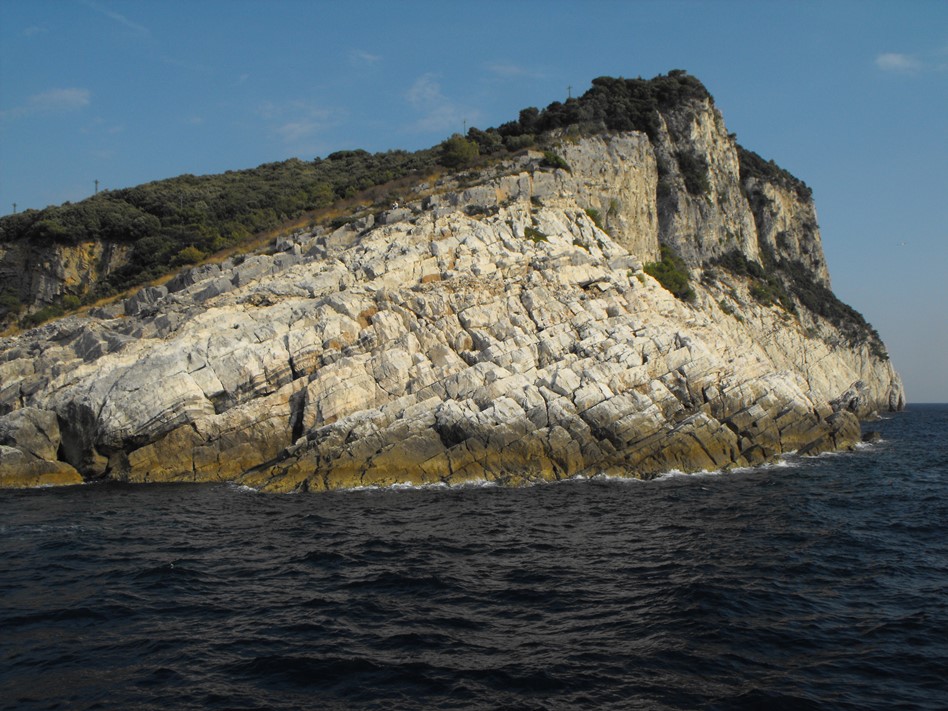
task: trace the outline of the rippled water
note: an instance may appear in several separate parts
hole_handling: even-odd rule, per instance
[[[327,494],[265,495],[229,486],[88,486],[0,493],[0,709],[296,709],[509,708],[532,709],[948,709],[948,406],[918,406],[871,426],[882,431],[885,441],[852,454],[788,461],[781,466],[715,475],[671,476],[649,482],[589,480],[515,489],[494,488],[370,490]]]

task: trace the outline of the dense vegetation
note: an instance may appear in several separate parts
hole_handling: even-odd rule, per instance
[[[554,130],[575,126],[587,128],[591,130],[642,131],[654,139],[659,129],[659,113],[691,100],[712,100],[711,96],[700,81],[681,70],[674,70],[665,75],[660,75],[650,80],[601,77],[593,80],[592,87],[579,98],[571,98],[564,102],[554,102],[541,111],[533,107],[521,110],[518,120],[501,125],[495,132],[506,141],[511,137],[533,136]]]

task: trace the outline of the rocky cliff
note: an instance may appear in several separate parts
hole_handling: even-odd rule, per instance
[[[742,170],[742,156],[711,101],[698,101],[663,114],[660,130],[651,138],[637,131],[564,136],[555,148],[568,170],[531,153],[413,190],[399,209],[361,214],[335,231],[298,232],[279,241],[272,253],[191,269],[170,282],[83,317],[69,317],[0,342],[0,476],[4,485],[28,485],[110,478],[128,481],[232,481],[272,491],[487,479],[511,483],[603,473],[645,477],[671,469],[690,471],[757,464],[789,451],[808,453],[851,447],[860,439],[859,418],[903,406],[902,386],[874,331],[812,311],[789,288],[782,303],[761,299],[755,276],[726,267],[735,257],[773,269],[789,264],[818,288],[829,283],[809,193],[759,171]],[[659,257],[661,243],[674,246],[690,267],[694,301],[677,300],[642,268]]]
[[[3,292],[13,298],[19,307],[28,307],[34,311],[50,305],[63,303],[64,297],[72,296],[77,299],[87,294],[90,286],[102,281],[112,272],[126,263],[129,246],[109,241],[87,241],[76,244],[54,243],[40,246],[27,241],[22,241],[0,242],[0,282],[3,286]],[[4,314],[0,314],[0,326],[3,322]]]

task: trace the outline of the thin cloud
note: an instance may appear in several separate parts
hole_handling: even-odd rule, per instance
[[[477,112],[467,111],[444,95],[435,74],[428,73],[419,77],[405,93],[405,98],[409,105],[424,114],[411,125],[410,130],[424,132],[436,132],[459,131],[467,119],[476,120]]]
[[[151,33],[148,28],[131,20],[125,16],[106,7],[92,0],[84,0],[83,4],[102,15],[120,24],[138,34],[147,35]]]
[[[38,26],[34,25],[26,28],[22,31],[22,35],[26,37],[32,37],[40,34],[44,34],[48,32],[48,30],[46,27]]]
[[[193,63],[167,55],[161,55],[159,58],[161,62],[167,65],[193,72],[209,75],[214,74],[214,69],[206,65]]]
[[[109,125],[103,117],[97,117],[80,129],[80,133],[88,135],[114,135],[124,132],[125,128],[124,124],[115,124]]]
[[[948,71],[948,48],[942,48],[934,51],[913,54],[892,52],[882,53],[876,56],[875,65],[882,71],[894,74],[912,74],[932,72],[943,72]]]
[[[68,111],[82,108],[89,105],[91,95],[89,90],[81,88],[66,88],[64,89],[53,89],[30,97],[28,106],[37,111]]]
[[[382,56],[370,53],[360,49],[354,49],[349,52],[349,59],[352,64],[374,64],[382,60]]]
[[[440,85],[435,79],[435,75],[430,73],[420,76],[406,92],[406,98],[413,107],[420,109],[431,109],[434,105],[448,102],[442,93]]]
[[[266,102],[259,107],[257,113],[272,125],[269,129],[270,134],[277,137],[285,144],[295,144],[302,140],[322,131],[332,126],[336,112],[305,100],[294,100],[282,103]]]
[[[84,108],[91,103],[91,95],[88,89],[81,88],[58,88],[30,96],[23,105],[0,112],[0,117],[7,118],[19,118],[32,115],[69,112]]]
[[[922,68],[922,63],[911,55],[900,53],[882,53],[877,56],[875,60],[876,66],[883,71],[892,72],[916,72]]]
[[[302,120],[300,121],[292,121],[277,127],[273,131],[277,135],[286,143],[295,143],[320,131],[326,125],[320,122],[309,120]]]

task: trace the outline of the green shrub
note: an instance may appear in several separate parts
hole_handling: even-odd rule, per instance
[[[567,162],[559,155],[551,151],[545,151],[541,165],[555,169],[562,169],[571,173],[571,168]]]
[[[603,225],[601,218],[601,214],[598,209],[592,208],[586,208],[585,212],[587,215],[600,230],[606,231]]]
[[[766,161],[756,153],[744,148],[738,144],[737,148],[738,152],[740,177],[743,184],[748,178],[754,178],[773,183],[795,193],[799,199],[806,201],[810,200],[812,196],[812,191],[806,184],[785,170],[776,165],[773,160]]]
[[[536,143],[536,136],[532,134],[521,134],[517,135],[505,136],[502,141],[509,152],[516,152],[532,146]]]
[[[577,126],[594,130],[628,131],[639,130],[654,138],[660,129],[659,113],[688,101],[714,100],[700,81],[681,70],[674,70],[665,75],[660,75],[650,80],[601,77],[594,79],[591,88],[578,98],[571,98],[564,102],[554,102],[542,110],[531,107],[520,112],[519,119],[502,125],[497,129],[508,146],[508,138],[528,134],[541,134],[552,130]]]
[[[689,152],[680,152],[676,154],[677,161],[687,192],[692,195],[697,196],[709,194],[711,189],[708,177],[708,166],[703,158]]]
[[[22,327],[30,328],[41,324],[52,319],[63,316],[64,310],[60,305],[54,304],[46,306],[35,312],[24,317],[20,322]]]
[[[765,272],[762,266],[757,262],[749,260],[740,250],[735,249],[712,260],[711,264],[721,267],[735,274],[743,276],[750,276],[760,280],[765,277]]]
[[[796,307],[793,300],[787,290],[774,262],[773,254],[768,250],[763,251],[764,261],[770,266],[766,270],[760,263],[750,260],[740,251],[735,249],[712,260],[711,264],[725,269],[737,275],[747,277],[751,280],[750,293],[755,300],[765,306],[778,305],[789,313],[795,313]]]
[[[163,274],[181,262],[175,258],[191,245],[205,254],[249,240],[254,234],[274,228],[311,210],[328,206],[336,200],[408,175],[428,173],[435,165],[438,154],[437,148],[414,152],[394,151],[372,154],[362,150],[339,151],[323,159],[304,161],[297,159],[264,164],[256,168],[205,176],[183,175],[130,188],[102,192],[81,202],[25,211],[0,218],[0,241],[9,242],[24,240],[41,244],[60,242],[112,241],[131,245],[130,262],[91,289],[99,295],[122,290]],[[188,251],[180,259],[190,259]]]
[[[750,288],[750,293],[753,298],[764,306],[769,306],[773,304],[774,300],[772,292],[768,289],[766,285],[760,282],[754,282]]]
[[[495,129],[489,129],[485,131],[472,127],[468,132],[467,138],[476,144],[480,155],[489,155],[504,151],[505,148],[503,139]]]
[[[532,226],[526,226],[524,229],[525,236],[535,243],[544,242],[548,242],[548,236],[537,228]]]
[[[471,140],[466,139],[459,134],[455,134],[441,144],[439,162],[443,166],[451,168],[459,168],[466,167],[473,164],[478,157],[479,153],[478,144]]]
[[[184,265],[197,263],[206,257],[206,254],[194,245],[190,245],[178,251],[173,260],[174,265]]]
[[[67,294],[62,297],[62,306],[65,311],[72,311],[78,309],[81,305],[81,300],[78,296],[71,294]]]
[[[858,345],[867,341],[874,356],[887,361],[888,355],[878,333],[859,312],[843,302],[827,287],[815,279],[810,269],[798,261],[778,261],[771,248],[764,248],[761,253],[764,261],[768,266],[766,270],[759,263],[748,260],[742,253],[736,250],[715,259],[712,263],[734,273],[752,279],[750,291],[753,298],[764,305],[778,304],[789,313],[797,313],[797,304],[811,313],[832,323],[850,345]]]
[[[673,248],[667,245],[661,245],[661,261],[644,265],[644,271],[659,281],[664,288],[681,300],[687,302],[692,302],[696,299],[696,295],[689,282],[690,277],[686,264]]]
[[[83,201],[42,210],[26,210],[0,219],[0,241],[30,240],[41,243],[58,242],[112,241],[130,245],[129,262],[91,290],[99,295],[120,291],[161,275],[196,256],[189,246],[205,254],[246,241],[257,233],[273,229],[312,210],[327,207],[336,201],[408,176],[429,174],[437,164],[464,169],[484,156],[536,146],[547,148],[543,164],[553,168],[570,169],[563,158],[551,151],[554,130],[564,140],[601,131],[640,130],[654,138],[661,125],[660,114],[680,107],[684,101],[714,101],[700,81],[677,69],[649,80],[599,77],[581,97],[554,102],[543,110],[532,107],[522,110],[517,120],[489,130],[471,129],[466,137],[457,134],[436,147],[415,152],[395,151],[371,154],[363,150],[342,150],[311,161],[292,159],[216,175],[196,176],[188,174],[118,190],[104,191]],[[618,211],[618,203],[613,199],[606,216]],[[700,180],[692,180],[690,189],[701,190]]]
[[[0,292],[0,308],[9,311],[16,312],[22,307],[22,303],[17,295],[8,291]]]

